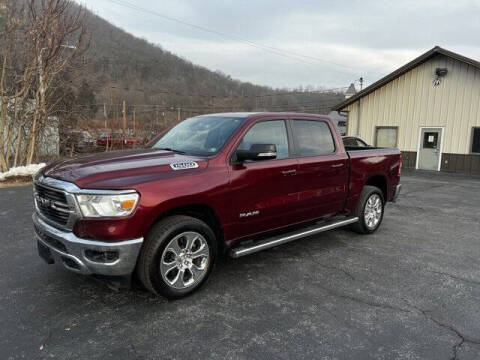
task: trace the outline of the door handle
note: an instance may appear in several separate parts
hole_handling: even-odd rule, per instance
[[[296,175],[296,170],[294,169],[290,169],[292,170],[285,170],[281,171],[281,172],[283,176],[289,176]]]
[[[342,167],[345,165],[342,163],[338,164],[331,165],[331,168],[337,168]]]

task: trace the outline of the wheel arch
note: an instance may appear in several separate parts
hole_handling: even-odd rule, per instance
[[[216,211],[210,205],[199,203],[192,203],[190,204],[186,204],[173,207],[166,210],[161,213],[155,218],[150,227],[151,227],[156,223],[167,217],[175,215],[186,215],[200,220],[206,223],[211,228],[215,235],[217,240],[218,250],[224,252],[226,247],[224,234],[222,224]]]
[[[388,184],[386,176],[381,174],[377,174],[368,178],[365,183],[364,186],[374,186],[380,189],[382,192],[384,198],[384,202],[388,202]]]

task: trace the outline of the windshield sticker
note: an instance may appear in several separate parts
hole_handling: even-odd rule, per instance
[[[170,167],[174,170],[182,170],[189,169],[198,168],[198,164],[196,162],[192,161],[190,162],[184,162],[174,163],[170,164]]]

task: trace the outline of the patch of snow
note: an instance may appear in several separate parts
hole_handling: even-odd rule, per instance
[[[38,171],[46,165],[45,163],[42,163],[38,164],[34,164],[12,168],[10,168],[7,172],[1,173],[0,174],[0,181],[2,181],[7,180],[5,179],[9,177],[20,176],[31,176],[35,175]]]

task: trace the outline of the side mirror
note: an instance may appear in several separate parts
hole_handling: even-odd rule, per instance
[[[276,145],[272,144],[252,144],[249,150],[237,150],[236,155],[237,161],[244,162],[242,161],[250,160],[254,161],[276,159],[277,155]]]

